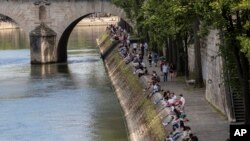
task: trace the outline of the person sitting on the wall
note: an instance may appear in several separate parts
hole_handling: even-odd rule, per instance
[[[148,71],[146,67],[138,69],[137,68],[136,72],[138,75],[138,77],[140,77],[144,75],[147,75],[148,73]]]

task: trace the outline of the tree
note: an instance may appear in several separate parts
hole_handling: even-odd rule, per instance
[[[250,34],[250,28],[249,23],[250,19],[249,14],[250,6],[249,1],[245,0],[239,0],[235,1],[231,0],[223,0],[219,1],[214,1],[210,3],[211,7],[213,8],[213,12],[217,14],[217,22],[214,22],[217,28],[221,29],[225,34],[225,36],[226,46],[223,47],[227,49],[225,50],[233,54],[233,58],[235,61],[238,74],[240,82],[241,89],[238,91],[241,91],[244,102],[245,114],[245,124],[250,124],[250,95],[249,86],[250,88],[249,81],[249,58],[247,58],[247,56],[249,52],[249,46],[247,46],[249,42]]]

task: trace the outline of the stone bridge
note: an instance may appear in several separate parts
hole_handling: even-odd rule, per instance
[[[8,17],[14,20],[26,33],[29,37],[31,50],[31,63],[48,63],[67,62],[67,43],[71,32],[76,25],[80,21],[87,16],[94,13],[109,13],[118,16],[128,22],[124,11],[110,2],[110,0],[0,0],[0,14]]]

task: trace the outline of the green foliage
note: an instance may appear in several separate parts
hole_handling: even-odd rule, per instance
[[[239,2],[232,6],[234,7],[231,7],[235,10],[242,10],[246,9],[250,10],[250,4],[249,0],[239,0],[241,1],[237,1]]]
[[[199,39],[207,36],[209,32],[209,29],[218,29],[223,35],[221,39],[222,56],[225,61],[225,74],[233,76],[234,75],[235,80],[231,79],[233,83],[229,82],[229,85],[233,86],[238,84],[241,82],[239,78],[249,80],[249,76],[240,72],[244,69],[248,68],[250,67],[241,67],[250,63],[242,60],[247,60],[246,57],[250,60],[250,0],[112,0],[118,5],[125,9],[129,17],[132,20],[136,22],[136,27],[139,32],[137,33],[145,34],[149,40],[149,44],[152,48],[160,50],[168,41],[170,39],[174,41],[178,41],[177,39],[193,40],[195,44],[199,44]],[[242,89],[247,89],[245,85],[235,89],[241,93],[242,93]],[[198,60],[195,64],[198,66]],[[244,70],[246,72],[250,70]],[[233,70],[232,68],[237,68]],[[173,52],[171,52],[173,56]],[[250,117],[249,122],[250,124]]]
[[[250,58],[250,37],[240,36],[237,37],[237,38],[240,42],[242,49],[241,47],[241,51],[247,54],[248,58]]]
[[[115,4],[121,7],[125,10],[127,14],[130,19],[136,22],[136,26],[138,30],[144,30],[140,33],[148,34],[151,42],[156,42],[157,47],[161,47],[168,37],[177,38],[177,35],[181,36],[185,36],[193,34],[192,27],[194,22],[197,17],[202,21],[198,35],[201,37],[205,37],[208,33],[208,27],[212,27],[220,29],[226,29],[229,23],[225,16],[234,15],[236,10],[242,10],[241,14],[242,18],[244,18],[243,12],[250,9],[250,4],[249,0],[210,0],[212,1],[204,0],[112,0]],[[246,30],[250,28],[250,21],[248,13],[245,12],[246,19],[242,19],[244,29]],[[244,46],[244,50],[246,49]]]
[[[140,8],[143,3],[146,0],[112,0],[113,3],[118,6],[122,7],[126,13],[128,17],[129,18],[134,21],[136,22],[139,18],[140,20],[139,16],[140,18]]]

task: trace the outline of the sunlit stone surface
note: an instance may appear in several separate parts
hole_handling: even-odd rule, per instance
[[[31,63],[34,64],[40,64],[53,63],[57,61],[56,56],[56,33],[46,25],[42,23],[32,31],[31,30],[30,37],[31,56]]]

